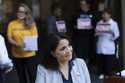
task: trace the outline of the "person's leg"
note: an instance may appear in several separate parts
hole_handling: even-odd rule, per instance
[[[27,70],[28,78],[30,83],[35,83],[36,75],[37,67],[38,61],[37,63],[38,59],[35,55],[34,57],[27,58],[26,60],[26,64],[25,65]]]
[[[104,65],[105,61],[105,56],[102,54],[98,54],[98,59],[99,69],[98,67],[99,71],[99,74],[104,74],[105,73],[105,69]]]
[[[76,55],[77,53],[78,58],[81,58],[85,60],[86,61],[87,61],[88,53],[89,55],[88,50],[89,52],[88,45],[89,43],[87,38],[79,37],[78,37],[77,41],[75,43]]]
[[[24,64],[25,64],[23,59],[14,58],[13,61],[13,63],[17,72],[19,79],[19,83],[27,83],[27,78]]]
[[[107,55],[106,58],[105,69],[106,67],[106,75],[110,76],[113,75],[113,63],[115,56],[116,55]]]
[[[81,44],[82,46],[81,42],[81,38],[79,37],[75,39],[74,42],[74,51],[75,51],[78,58],[82,58],[83,56],[81,52],[82,52]],[[79,39],[78,40],[78,38],[79,38]]]
[[[88,48],[90,47],[89,44],[90,46],[89,39],[87,36],[86,38],[82,39],[81,44],[81,48],[79,49],[82,49],[81,53],[84,60],[85,58],[85,60],[88,66],[89,58],[89,52],[92,51]]]
[[[2,69],[0,69],[0,83],[5,83],[5,75]]]
[[[98,58],[99,69],[98,67],[99,71],[98,69],[99,73],[99,79],[104,79],[105,75],[105,55],[101,54],[99,54],[98,56],[99,60]]]
[[[96,62],[96,56],[97,58],[96,53],[96,47],[95,38],[93,36],[89,38],[89,42],[88,46],[89,52],[88,51],[89,55],[88,53],[89,56],[88,57],[90,64],[94,65]]]

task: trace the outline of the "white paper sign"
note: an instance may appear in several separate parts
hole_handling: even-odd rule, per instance
[[[91,23],[91,19],[89,18],[78,18],[77,21],[77,28],[80,29],[91,29],[92,27]]]
[[[27,51],[37,51],[38,49],[37,37],[38,38],[37,36],[25,36],[24,39],[24,43],[25,45],[24,50]]]
[[[110,30],[110,26],[111,28],[110,24],[98,24],[96,28],[97,31],[100,32],[109,32]]]
[[[56,24],[58,32],[66,32],[66,28],[65,21],[61,20],[62,21],[56,21]]]

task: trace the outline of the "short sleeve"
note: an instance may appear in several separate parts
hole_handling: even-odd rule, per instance
[[[7,28],[7,36],[10,37],[12,36],[12,32],[13,24],[11,23],[10,22]]]

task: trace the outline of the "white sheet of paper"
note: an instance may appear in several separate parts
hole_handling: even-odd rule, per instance
[[[91,25],[91,19],[87,18],[78,18],[77,21],[77,28],[80,29],[91,29],[92,28]]]
[[[38,38],[37,36],[25,36],[24,39],[24,43],[25,45],[24,50],[29,51],[37,51],[38,49],[37,37]]]
[[[66,32],[66,28],[65,21],[61,20],[62,21],[56,21],[57,30],[60,32]]]

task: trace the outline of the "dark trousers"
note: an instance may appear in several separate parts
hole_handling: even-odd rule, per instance
[[[6,72],[2,69],[0,69],[0,83],[5,83],[5,73],[3,72]]]
[[[35,57],[23,58],[13,58],[13,62],[15,67],[17,71],[17,73],[19,77],[19,83],[35,83],[36,76],[37,64],[38,64],[37,61],[37,57],[33,56]]]
[[[97,58],[98,56],[98,63],[99,67],[98,65],[99,69],[100,74],[109,75],[113,75],[113,71],[114,61],[116,57],[115,55],[110,55],[98,54]]]
[[[5,65],[3,65],[1,66],[0,64],[0,83],[5,83],[6,79],[6,75],[7,75],[5,72],[9,67]]]
[[[74,43],[73,41],[73,46],[75,51],[78,56],[76,57],[83,58],[86,62],[86,60],[90,60],[91,57],[94,56],[94,41],[93,37],[77,37],[77,39],[76,37],[74,41],[73,39]]]

